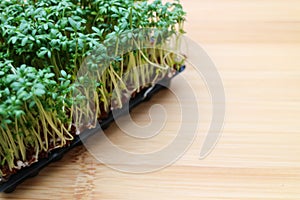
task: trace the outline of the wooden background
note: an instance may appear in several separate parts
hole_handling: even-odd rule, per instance
[[[108,199],[116,200],[155,199],[206,199],[228,199],[245,200],[252,199],[277,200],[300,199],[300,78],[300,0],[254,0],[250,1],[234,0],[181,0],[188,14],[186,28],[189,37],[198,42],[214,61],[223,80],[226,96],[226,118],[222,135],[215,149],[206,159],[199,160],[201,146],[210,123],[211,111],[210,96],[203,80],[195,75],[192,67],[188,68],[184,73],[196,91],[201,118],[196,138],[189,150],[174,164],[160,171],[138,175],[118,172],[99,163],[82,147],[77,148],[67,154],[61,161],[52,164],[41,172],[39,176],[26,181],[12,194],[0,194],[0,199]],[[169,91],[159,94],[149,102],[134,110],[133,117],[140,124],[148,122],[147,110],[154,102],[167,106],[172,114],[161,134],[145,144],[126,137],[113,125],[108,130],[111,140],[122,147],[133,151],[144,152],[162,147],[172,140],[176,133],[178,108],[177,101]],[[180,87],[175,79],[173,85]]]

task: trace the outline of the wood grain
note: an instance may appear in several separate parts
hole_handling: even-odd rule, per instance
[[[109,200],[162,199],[247,200],[253,199],[276,200],[300,199],[300,88],[300,1],[294,0],[259,0],[246,1],[236,0],[181,0],[188,14],[186,27],[188,36],[200,44],[214,61],[222,78],[226,95],[226,119],[221,137],[215,149],[207,158],[200,160],[198,156],[210,122],[211,112],[211,103],[209,93],[203,80],[196,76],[193,68],[189,67],[184,73],[196,92],[201,119],[196,138],[187,152],[174,164],[156,172],[137,175],[115,171],[96,161],[83,147],[79,147],[70,152],[60,161],[52,164],[41,172],[39,176],[26,181],[13,194],[0,194],[0,199],[105,199]],[[128,150],[139,152],[146,152],[165,145],[176,136],[176,129],[179,119],[175,117],[169,119],[161,134],[145,144],[130,139],[122,134],[114,124],[108,130],[109,136],[113,142]],[[140,124],[148,122],[147,111],[154,102],[168,106],[172,116],[178,115],[177,102],[169,91],[158,95],[149,102],[134,110],[133,117]]]

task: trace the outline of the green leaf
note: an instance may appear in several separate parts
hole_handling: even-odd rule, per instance
[[[113,13],[118,13],[118,11],[116,7],[114,5],[111,9],[111,11],[115,12]]]
[[[66,27],[65,30],[68,31],[73,32],[75,30],[71,27]]]
[[[48,50],[47,53],[48,58],[51,58],[52,53],[51,55],[51,51]]]
[[[101,33],[100,29],[96,28],[97,27],[92,27],[92,30],[97,33],[100,34]]]
[[[63,87],[66,88],[70,85],[70,80],[67,80],[67,81],[63,83]]]
[[[52,99],[56,100],[58,95],[57,93],[52,93]]]
[[[36,102],[35,101],[31,101],[29,104],[29,108],[31,109],[32,108],[36,105]]]
[[[40,58],[44,58],[46,53],[47,53],[47,50],[43,50],[45,51],[42,51],[38,53],[37,54],[38,57]]]
[[[32,29],[32,34],[33,36],[36,35],[37,30],[35,28],[33,31]]]
[[[63,70],[61,70],[61,74],[63,77],[67,77],[67,73]]]
[[[119,32],[119,30],[120,30],[118,26],[114,26],[114,30],[117,32]]]
[[[8,43],[12,42],[10,43],[15,44],[18,38],[15,36],[11,37],[8,41]]]
[[[49,73],[45,75],[45,78],[49,79],[50,78],[54,77],[56,75],[53,73]]]
[[[30,95],[25,91],[23,91],[19,92],[18,90],[18,98],[22,100],[27,100],[27,97]]]
[[[38,88],[34,90],[34,94],[37,96],[41,96],[45,94],[45,90],[41,89],[42,88]]]
[[[9,124],[13,122],[9,119],[4,119],[3,122],[5,124]]]
[[[28,40],[27,36],[26,38],[25,36],[22,40],[21,45],[24,46],[25,46]]]
[[[23,85],[19,82],[13,82],[11,85],[14,90],[17,90]]]
[[[79,30],[80,28],[81,23],[80,22],[76,22],[75,20],[70,17],[69,16],[68,20],[70,24],[74,30]]]
[[[80,49],[83,49],[84,47],[84,41],[82,39],[78,39],[78,45]]]
[[[4,92],[8,97],[10,95],[10,91],[9,88],[5,88],[4,91]]]
[[[21,115],[25,115],[25,112],[22,110],[15,110],[15,115],[18,119]]]
[[[25,23],[21,23],[19,29],[20,27],[21,32],[22,31],[26,28],[26,21]]]
[[[17,78],[18,77],[14,74],[10,74],[6,76],[6,82],[9,83]]]
[[[36,83],[38,84],[34,85],[35,88],[44,89],[46,87],[42,84],[40,83]]]
[[[70,24],[72,27],[76,27],[76,22],[70,17],[68,17],[68,20]]]
[[[47,23],[46,22],[43,26],[45,30],[49,30],[47,29],[49,28]]]
[[[65,51],[67,50],[67,42],[63,41],[65,42],[60,43],[62,44],[62,50]]]

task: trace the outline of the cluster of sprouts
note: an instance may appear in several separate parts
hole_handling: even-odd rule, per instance
[[[65,146],[74,139],[75,133],[80,134],[84,129],[94,127],[97,121],[102,120],[111,110],[122,108],[124,102],[130,99],[133,93],[152,85],[174,71],[179,69],[183,62],[176,54],[166,47],[172,37],[179,37],[184,33],[183,26],[185,13],[179,1],[164,4],[159,0],[153,2],[132,0],[9,0],[0,2],[0,177],[4,177],[14,170],[37,161],[41,153]]]

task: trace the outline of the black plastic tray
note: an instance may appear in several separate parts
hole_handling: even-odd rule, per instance
[[[66,153],[76,146],[81,145],[83,140],[89,137],[94,131],[89,131],[85,134],[84,132],[80,137],[76,136],[72,142],[68,146],[50,151],[47,158],[39,159],[39,161],[21,169],[17,173],[10,176],[6,182],[0,183],[0,192],[10,193],[14,191],[18,185],[19,185],[27,179],[31,177],[37,176],[40,171],[49,164],[56,161],[60,160],[64,155]],[[150,99],[154,94],[163,89],[170,84],[172,78],[185,69],[185,66],[182,66],[178,72],[171,78],[166,78],[160,81],[150,89],[145,89],[138,93],[134,98],[129,101],[129,108],[124,108],[119,110],[117,114],[115,112],[113,117],[112,113],[110,113],[107,118],[100,123],[101,129],[105,129],[113,122],[115,118],[127,113],[128,109],[130,110],[135,107],[139,104]]]

